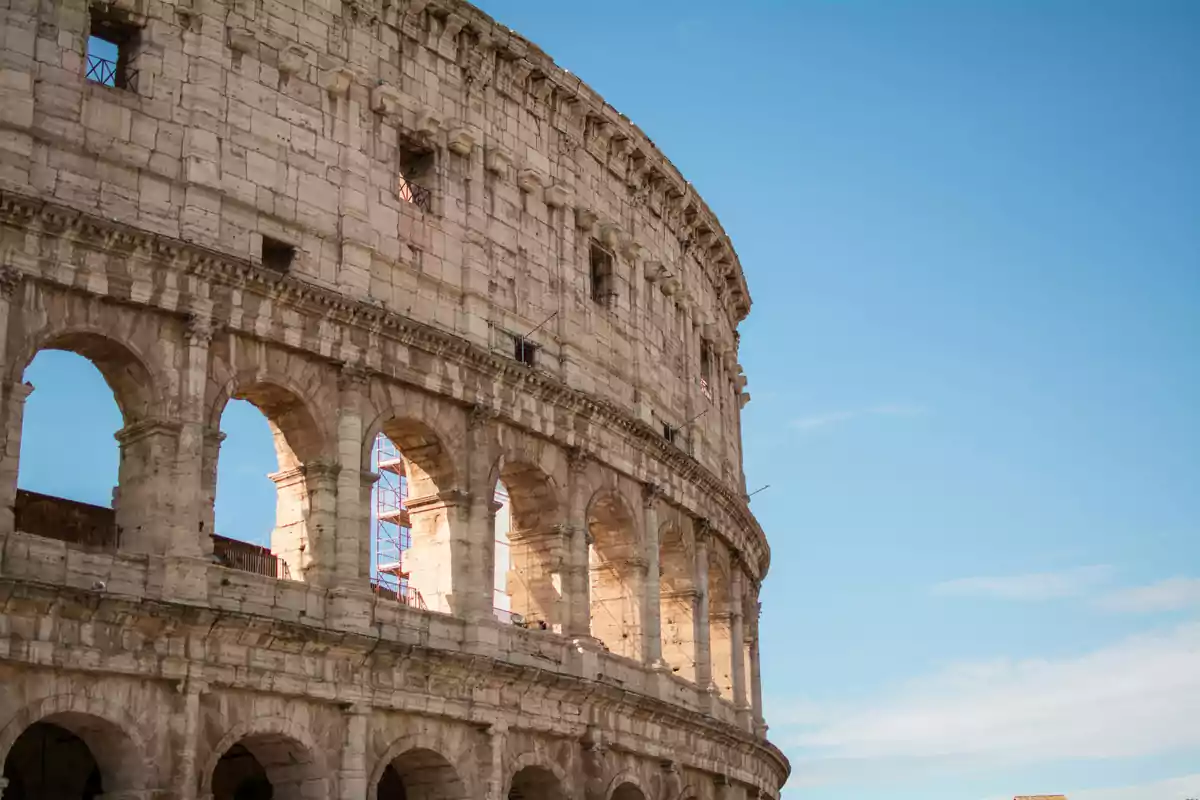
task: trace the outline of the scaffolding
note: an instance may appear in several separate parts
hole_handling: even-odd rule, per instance
[[[411,548],[411,524],[406,505],[408,488],[403,459],[392,441],[382,434],[376,438],[373,450],[373,466],[379,477],[373,489],[374,502],[373,541],[371,572],[373,590],[379,596],[425,610],[426,605],[419,591],[410,585],[409,574],[404,565],[404,552]]]

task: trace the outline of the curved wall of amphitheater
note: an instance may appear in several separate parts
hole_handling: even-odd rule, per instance
[[[758,591],[770,552],[744,496],[739,419],[746,395],[735,331],[751,304],[738,259],[714,214],[641,131],[530,43],[460,0],[131,0],[13,0],[0,9],[0,670],[0,787],[11,797],[225,798],[706,800],[777,797],[789,764],[765,736],[758,671]],[[16,490],[28,364],[40,350],[73,350],[104,374],[121,412],[119,483],[109,510]],[[221,415],[230,399],[248,400],[270,420],[280,465],[270,553],[213,535]],[[406,592],[381,593],[372,583],[372,445],[381,434],[395,444],[407,482]],[[493,611],[497,482],[510,497],[508,593],[520,626]],[[89,32],[117,45],[111,64],[89,51]]]

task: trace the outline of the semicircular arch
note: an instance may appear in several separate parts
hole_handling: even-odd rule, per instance
[[[146,751],[146,741],[137,725],[122,708],[91,696],[76,694],[57,694],[42,698],[23,707],[14,714],[0,731],[0,767],[4,764],[17,739],[31,726],[39,722],[56,724],[83,740],[99,767],[108,791],[145,789],[150,784],[151,756]]]
[[[293,763],[288,765],[287,770],[293,777],[298,773],[296,766],[305,782],[322,781],[328,786],[328,769],[321,748],[317,747],[307,729],[283,717],[261,717],[239,723],[227,731],[208,753],[198,778],[200,796],[211,795],[213,776],[222,757],[236,744],[258,740],[269,740],[275,737],[288,747],[288,757]],[[274,765],[263,764],[270,780]],[[313,796],[325,796],[325,791],[318,791]],[[297,753],[307,761],[302,761],[296,757]]]

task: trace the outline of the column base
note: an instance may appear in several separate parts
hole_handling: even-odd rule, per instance
[[[159,595],[164,601],[198,605],[208,605],[209,600],[208,583],[208,574],[209,560],[199,556],[180,556],[168,555],[160,557],[150,557],[147,566],[147,587],[157,587]]]
[[[372,609],[374,597],[368,589],[350,585],[343,585],[329,589],[326,596],[326,621],[330,627],[339,630],[358,633],[372,633]]]

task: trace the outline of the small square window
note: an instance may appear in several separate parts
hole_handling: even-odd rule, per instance
[[[614,278],[613,256],[597,243],[593,242],[590,249],[590,278],[591,294],[593,301],[602,306],[610,308],[613,304],[616,296]]]
[[[532,368],[536,366],[536,360],[537,352],[540,348],[538,345],[520,336],[514,336],[514,356],[516,360]]]
[[[261,260],[264,267],[279,272],[289,272],[294,260],[296,251],[294,246],[278,240],[263,235],[262,240]]]
[[[136,91],[138,71],[136,62],[141,31],[139,27],[110,10],[102,8],[93,8],[90,13],[90,35],[87,43],[86,66],[86,78],[90,81],[117,88]]]

